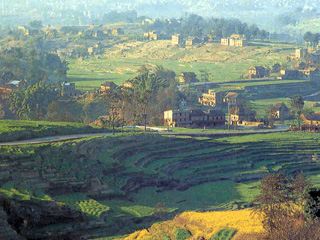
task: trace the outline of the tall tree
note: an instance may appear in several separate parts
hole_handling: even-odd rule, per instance
[[[291,107],[291,111],[295,116],[297,120],[299,128],[300,128],[301,124],[301,119],[300,115],[301,115],[303,111],[304,105],[305,104],[302,96],[300,95],[295,95],[290,99],[289,103]]]

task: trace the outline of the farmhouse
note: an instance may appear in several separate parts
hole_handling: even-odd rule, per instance
[[[109,81],[107,81],[103,84],[101,84],[99,91],[99,93],[103,94],[108,93],[106,92],[114,89],[118,86],[113,82]]]
[[[301,127],[302,130],[307,131],[319,131],[320,129],[320,113],[318,112],[319,113],[315,113],[307,117],[303,114],[301,114],[301,118],[303,119],[304,123]]]
[[[233,34],[228,38],[221,38],[221,45],[228,46],[230,46],[241,47],[249,45],[247,43],[246,37],[245,35]]]
[[[297,49],[295,51],[295,58],[297,59],[301,59],[305,58],[308,54],[308,53],[307,49],[301,48]]]
[[[195,73],[193,72],[182,72],[179,77],[179,82],[182,83],[189,83],[198,82],[199,80],[197,78]]]
[[[229,110],[230,122],[231,125],[252,125],[250,124],[244,124],[244,122],[249,123],[255,122],[256,121],[255,119],[256,113],[253,111],[249,110],[245,111],[247,110],[241,105],[233,107]]]
[[[224,126],[225,124],[225,115],[223,112],[215,110],[209,110],[206,112],[203,111],[198,109],[195,109],[191,110],[173,110],[165,111],[164,114],[164,125],[166,126],[177,127],[189,127],[193,126],[197,127],[212,126]]]
[[[160,39],[158,31],[150,31],[146,33],[144,33],[144,37],[148,38],[150,40],[158,40]]]
[[[123,35],[124,33],[124,31],[122,29],[118,28],[117,29],[113,29],[112,31],[112,35]]]
[[[270,70],[265,68],[262,66],[254,66],[249,69],[249,73],[248,78],[261,78],[270,77]]]
[[[307,68],[309,69],[295,70],[282,70],[280,71],[280,75],[278,78],[278,79],[287,80],[316,80],[320,79],[320,72],[318,68]]]
[[[271,113],[274,118],[277,119],[283,120],[288,119],[289,115],[289,110],[285,104],[283,103],[276,103],[273,107]]]
[[[222,106],[223,102],[223,99],[225,95],[225,92],[220,91],[216,91],[211,89],[211,90],[208,91],[208,93],[203,93],[201,97],[199,98],[198,103],[202,105],[215,107],[218,106]]]
[[[198,38],[192,37],[190,37],[186,40],[185,45],[188,46],[193,46],[197,44],[200,44],[201,42],[202,41]]]
[[[243,103],[243,98],[239,93],[233,92],[229,92],[224,96],[223,100],[224,104],[229,104],[229,106],[235,105]]]
[[[172,35],[172,45],[175,46],[179,46],[183,45],[183,40],[180,34],[174,34],[176,35]]]

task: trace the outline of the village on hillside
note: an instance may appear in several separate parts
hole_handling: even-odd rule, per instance
[[[300,0],[289,2],[284,0],[260,1],[221,0],[213,1],[197,0],[181,1],[45,0],[2,0],[0,4],[0,131],[0,240],[240,240],[320,240],[320,160],[319,153],[320,131],[320,31],[320,13],[316,0]]]

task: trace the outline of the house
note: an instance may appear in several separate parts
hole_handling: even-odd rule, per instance
[[[128,81],[123,82],[122,85],[124,88],[133,88],[133,84],[132,81],[128,80]]]
[[[190,112],[189,110],[169,110],[164,112],[164,124],[165,126],[176,127],[188,126],[192,125],[191,119]]]
[[[239,104],[242,104],[244,99],[243,98],[239,93],[233,92],[228,92],[228,94],[227,92],[223,98],[223,101],[224,105],[228,105],[231,106]]]
[[[283,120],[288,119],[289,115],[289,111],[290,112],[286,105],[283,103],[276,103],[272,108],[271,113],[274,118],[277,119]]]
[[[99,90],[99,93],[103,94],[108,92],[106,91],[109,91],[114,89],[118,86],[113,82],[109,81],[106,81],[103,85],[102,83]]]
[[[302,118],[304,123],[301,127],[302,130],[307,131],[314,131],[318,132],[320,129],[320,113],[318,112],[319,113],[315,113],[307,117],[303,114],[301,114],[301,118]]]
[[[203,93],[199,100],[198,99],[199,104],[207,106],[217,107],[218,106],[222,106],[223,102],[223,99],[225,95],[225,92],[217,91],[211,89],[211,90],[208,91],[208,93]]]
[[[144,37],[148,38],[150,41],[154,40],[158,40],[160,39],[160,35],[159,35],[158,31],[149,31],[148,33],[144,33]]]
[[[282,70],[280,71],[280,75],[278,78],[278,79],[287,80],[319,80],[320,78],[320,72],[318,68],[306,68],[308,69],[290,70]]]
[[[75,83],[70,83],[64,82],[62,85],[62,96],[73,97],[77,96],[78,94],[78,93],[75,88]]]
[[[199,80],[197,78],[195,73],[193,72],[182,72],[179,77],[179,82],[182,83],[189,83],[198,82]]]
[[[112,31],[112,35],[123,35],[124,33],[124,31],[122,29],[118,28],[117,29],[113,29]]]
[[[301,48],[297,49],[295,51],[295,58],[297,59],[301,59],[305,58],[308,54],[308,53],[307,49]]]
[[[111,35],[112,34],[112,30],[110,29],[105,29],[107,30],[103,30],[103,33],[106,35]]]
[[[190,37],[186,40],[185,45],[188,46],[193,46],[197,44],[200,44],[201,42],[199,38],[194,37]]]
[[[298,70],[281,70],[280,72],[280,76],[277,78],[280,80],[306,80],[307,78],[307,76]]]
[[[37,29],[26,29],[25,34],[27,36],[33,36],[39,34],[39,30]]]
[[[172,35],[172,45],[175,46],[179,46],[183,45],[183,40],[180,34],[174,34],[176,35]]]
[[[244,122],[249,123],[256,122],[255,115],[256,117],[256,113],[255,112],[250,110],[247,110],[241,105],[237,106],[235,106],[230,109],[229,112],[229,124],[232,125],[252,125],[250,124],[244,124]]]
[[[150,24],[148,25],[153,25],[154,23],[155,22],[151,19],[146,19],[142,20],[141,24],[143,25]]]
[[[239,47],[243,47],[248,45],[247,40],[245,35],[233,34],[228,38],[221,38],[221,45],[226,46],[232,46]]]
[[[165,111],[164,114],[164,125],[166,126],[177,127],[189,127],[193,126],[197,127],[212,126],[224,126],[225,124],[225,115],[223,112],[215,110],[209,110],[206,112],[199,109],[194,109],[192,110],[173,110]]]
[[[217,126],[224,126],[225,124],[225,115],[222,111],[216,110],[209,110],[206,112],[196,109],[190,111],[191,121],[193,126],[201,127],[210,126],[216,127]]]
[[[103,31],[101,30],[96,30],[95,32],[94,30],[93,37],[98,38],[103,38],[105,35]]]
[[[265,68],[262,66],[254,66],[249,69],[249,73],[248,77],[251,78],[261,78],[270,77],[270,70]]]
[[[319,69],[314,67],[315,68],[309,68],[301,70],[298,70],[305,75],[307,79],[312,81],[317,80],[319,80],[320,78],[320,71]]]
[[[221,38],[221,45],[225,46],[229,46],[229,41],[230,43],[229,38]]]
[[[94,52],[94,47],[89,47],[87,51],[91,56]]]

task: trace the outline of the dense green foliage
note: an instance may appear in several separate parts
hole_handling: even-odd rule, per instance
[[[234,235],[235,235],[236,231],[237,230],[231,229],[221,229],[223,230],[219,230],[210,240],[231,240]]]
[[[183,228],[178,228],[175,232],[175,240],[185,240],[189,238],[190,236],[191,238],[191,235],[189,231]]]
[[[25,89],[15,90],[11,96],[11,107],[12,111],[18,115],[20,119],[31,120],[43,120],[46,115],[47,108],[52,102],[58,98],[58,93],[55,89],[41,82],[30,86]]]

